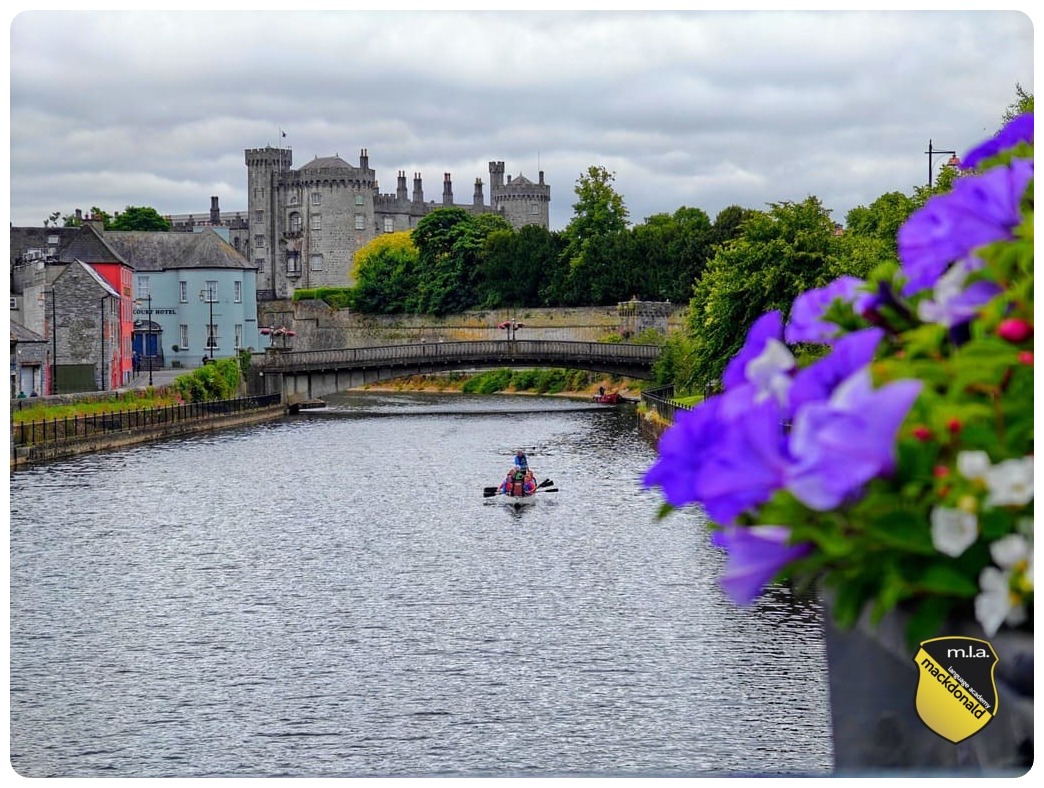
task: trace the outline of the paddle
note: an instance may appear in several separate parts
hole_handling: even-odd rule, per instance
[[[549,479],[546,479],[538,485],[537,484],[537,489],[548,487],[555,485],[553,481]]]
[[[558,488],[550,487],[552,488],[547,488],[539,489],[540,492],[549,493],[555,493],[559,491]]]

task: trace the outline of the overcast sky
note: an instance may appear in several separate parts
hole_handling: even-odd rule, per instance
[[[215,195],[223,211],[247,209],[244,149],[272,145],[291,146],[295,169],[316,156],[339,155],[353,165],[364,147],[384,193],[394,192],[398,170],[422,173],[426,199],[441,201],[443,173],[452,173],[456,202],[470,204],[475,178],[482,178],[489,199],[488,161],[504,160],[507,173],[535,179],[540,169],[551,186],[551,228],[562,230],[571,218],[576,180],[593,164],[609,170],[634,222],[684,206],[702,208],[712,217],[731,204],[754,209],[816,195],[841,223],[847,211],[892,190],[908,193],[928,180],[928,145],[962,153],[995,132],[1018,84],[1033,93],[1033,19],[1017,11],[861,12],[427,12],[26,12],[10,22],[10,220],[17,226],[39,226],[50,213],[98,206],[111,213],[132,205],[150,205],[164,214],[206,213]]]

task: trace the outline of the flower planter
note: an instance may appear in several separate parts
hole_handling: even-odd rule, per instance
[[[900,611],[889,614],[874,628],[864,619],[850,631],[840,631],[831,621],[828,602],[824,620],[833,732],[835,770],[838,775],[861,776],[899,774],[979,776],[985,775],[1018,776],[1029,770],[1033,760],[1033,632],[1003,630],[989,638],[976,623],[957,623],[940,632],[939,636],[969,636],[990,641],[999,659],[994,674],[998,700],[996,717],[980,731],[956,745],[936,733],[923,723],[914,705],[920,673],[913,659],[915,653],[905,643],[906,616]]]

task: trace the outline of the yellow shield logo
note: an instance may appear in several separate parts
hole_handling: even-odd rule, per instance
[[[996,716],[998,709],[998,697],[993,671],[999,659],[989,641],[974,638],[953,636],[936,638],[922,642],[914,660],[918,667],[919,677],[915,704],[918,715],[927,727],[944,738],[956,744],[976,734]]]

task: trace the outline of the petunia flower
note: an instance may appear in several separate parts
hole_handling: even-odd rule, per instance
[[[975,542],[978,536],[978,523],[976,515],[957,509],[938,506],[933,508],[930,515],[931,533],[933,546],[945,555],[956,557],[960,555]]]
[[[971,258],[954,265],[935,282],[933,299],[925,299],[918,304],[918,315],[923,321],[940,324],[948,328],[968,322],[978,313],[980,309],[1004,289],[997,284],[987,280],[980,280],[965,288],[964,283],[970,273],[983,265],[981,261]]]
[[[851,375],[836,388],[827,402],[811,402],[796,411],[788,449],[794,460],[787,470],[786,488],[809,507],[821,511],[836,507],[872,478],[890,473],[894,466],[896,437],[900,426],[924,384],[918,380],[900,380],[874,390],[867,366]]]
[[[825,321],[823,317],[828,308],[837,300],[853,304],[857,313],[862,313],[864,308],[873,298],[873,293],[860,291],[866,285],[865,281],[853,276],[842,276],[824,287],[808,291],[795,298],[791,308],[789,320],[785,332],[786,341],[791,343],[806,342],[832,344],[839,329],[838,325]]]
[[[1020,205],[1023,194],[1033,177],[1033,162],[1029,160],[1014,160],[1007,166],[993,168],[977,176],[962,178],[955,182],[951,192],[934,196],[905,222],[898,232],[898,252],[907,281],[902,291],[904,295],[911,295],[933,286],[941,274],[954,262],[963,258],[977,248],[996,241],[1009,240],[1014,237],[1014,230],[1022,221]]]
[[[1024,142],[1032,144],[1034,140],[1034,113],[1024,113],[1011,120],[992,138],[980,144],[964,155],[962,162],[962,169],[973,169],[983,160],[991,158],[1001,152]]]
[[[980,592],[974,600],[975,617],[987,635],[992,637],[1002,625],[1017,626],[1027,619],[1026,609],[1011,591],[1012,571],[999,569],[991,565],[982,569],[979,578]]]
[[[783,337],[781,313],[777,310],[764,313],[749,329],[743,347],[728,363],[722,375],[722,382],[726,390],[749,383],[747,370],[748,364],[763,354],[770,340],[782,341]]]
[[[789,400],[792,413],[807,403],[827,400],[840,383],[858,370],[869,365],[884,334],[880,328],[870,328],[854,332],[839,339],[829,355],[815,362],[797,373],[789,390]]]
[[[711,539],[714,545],[727,551],[728,556],[726,568],[721,583],[724,590],[736,604],[746,605],[753,601],[786,565],[809,554],[813,548],[812,544],[805,543],[789,545],[790,531],[787,527],[772,525],[759,525],[751,527],[729,527],[715,532]]]
[[[744,372],[747,379],[755,389],[755,402],[759,402],[769,397],[773,398],[784,407],[788,401],[787,393],[792,381],[791,373],[796,366],[796,360],[787,347],[777,339],[771,338],[766,341],[763,351],[759,355],[747,362]]]
[[[986,451],[976,450],[966,450],[958,453],[957,458],[957,471],[965,478],[969,480],[985,480],[986,474],[991,466],[990,459]]]

